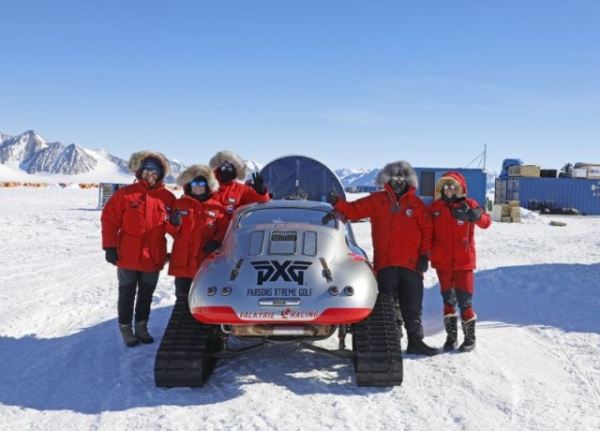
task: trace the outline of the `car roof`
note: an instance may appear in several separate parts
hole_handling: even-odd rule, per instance
[[[253,204],[243,207],[239,214],[249,211],[256,210],[287,208],[309,209],[325,211],[329,212],[333,210],[333,207],[329,204],[325,202],[304,200],[270,200],[269,202]]]

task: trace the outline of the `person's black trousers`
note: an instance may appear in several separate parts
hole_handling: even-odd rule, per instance
[[[177,301],[184,300],[187,305],[189,292],[193,279],[189,278],[177,277],[175,278],[176,296]]]
[[[422,322],[423,282],[422,276],[416,271],[401,267],[392,266],[383,268],[378,272],[377,277],[379,292],[381,294],[388,295],[398,298],[401,312],[407,334],[409,340],[414,340],[423,339],[424,335],[423,331]]]
[[[149,317],[153,294],[157,284],[159,275],[159,271],[153,272],[145,272],[118,268],[117,272],[119,285],[118,308],[118,316],[119,324],[123,324],[132,325],[135,304],[135,322],[148,321]]]

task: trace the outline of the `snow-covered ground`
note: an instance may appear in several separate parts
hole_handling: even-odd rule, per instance
[[[391,389],[356,388],[350,362],[282,346],[221,362],[204,389],[155,389],[153,382],[153,362],[158,343],[129,349],[123,346],[117,331],[116,314],[117,287],[115,268],[105,263],[100,244],[100,211],[96,210],[98,190],[17,188],[0,190],[0,429],[205,429],[329,429],[352,430],[400,429],[545,430],[600,430],[600,217],[529,217],[521,224],[495,224],[487,231],[478,231],[479,269],[476,276],[475,307],[479,315],[478,342],[475,352],[443,354],[430,358],[405,355],[405,380],[402,386]],[[444,339],[441,317],[441,303],[434,271],[427,272],[423,319],[429,343],[440,346]],[[155,295],[150,330],[160,337],[174,302],[173,280],[163,273]],[[369,224],[354,224],[360,244],[371,254]],[[548,226],[550,218],[567,221],[567,227]],[[321,343],[335,347],[335,337]]]

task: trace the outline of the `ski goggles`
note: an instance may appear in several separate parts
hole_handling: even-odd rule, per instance
[[[160,171],[161,167],[156,161],[152,160],[148,160],[144,162],[142,166],[142,170],[153,171]]]
[[[232,164],[228,162],[224,162],[219,168],[220,171],[223,172],[232,172],[236,169],[235,168]]]
[[[455,191],[457,190],[457,186],[454,184],[448,183],[443,185],[443,190],[445,191],[452,190],[450,191]]]
[[[206,181],[198,180],[194,180],[190,182],[190,186],[193,187],[206,187],[207,183]]]
[[[392,176],[389,181],[391,182],[402,183],[406,181],[406,178],[403,176]]]

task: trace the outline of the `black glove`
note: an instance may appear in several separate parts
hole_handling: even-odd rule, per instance
[[[326,225],[330,223],[331,221],[335,219],[336,215],[332,212],[328,212],[325,216],[322,217],[321,222],[322,225]]]
[[[328,193],[326,197],[327,202],[331,204],[333,207],[338,202],[339,198],[339,197],[335,191],[332,191]]]
[[[251,186],[258,194],[262,195],[266,193],[266,189],[264,184],[264,180],[262,176],[258,173],[253,173],[252,176],[252,181]]]
[[[459,205],[452,208],[452,213],[453,217],[459,220],[471,222],[476,222],[480,220],[482,213],[481,208],[470,208],[466,202]]]
[[[181,225],[182,219],[181,212],[178,210],[176,210],[170,214],[169,218],[169,222],[176,227]]]
[[[461,204],[457,205],[452,208],[452,214],[455,219],[463,221],[469,221],[469,214],[470,209],[467,203],[463,201]]]
[[[203,251],[206,253],[211,253],[221,246],[221,242],[219,241],[213,240],[211,241],[210,241],[203,246]]]
[[[108,263],[115,264],[117,263],[118,257],[117,248],[113,247],[110,247],[105,249],[105,259]]]
[[[472,222],[476,222],[480,220],[481,218],[482,212],[481,208],[470,208],[468,212],[469,221]]]
[[[427,255],[421,255],[418,259],[416,270],[418,272],[422,274],[426,272],[428,270],[429,266],[429,259]]]

